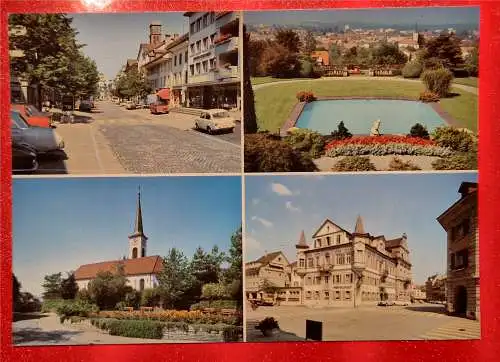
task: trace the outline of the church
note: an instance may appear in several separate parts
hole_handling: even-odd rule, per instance
[[[108,272],[116,273],[118,266],[122,264],[126,276],[128,280],[128,284],[136,290],[141,291],[147,288],[152,288],[158,286],[157,276],[163,268],[162,257],[158,255],[151,256],[147,256],[147,237],[144,233],[143,226],[141,200],[141,195],[139,190],[138,194],[135,225],[133,233],[128,237],[129,241],[129,250],[128,259],[107,261],[82,265],[75,271],[75,278],[78,285],[79,289],[86,289],[90,281],[96,277],[99,272]]]

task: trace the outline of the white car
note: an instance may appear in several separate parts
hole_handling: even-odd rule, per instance
[[[125,104],[125,108],[128,110],[132,110],[137,108],[136,104],[132,101],[127,101]]]
[[[236,125],[235,119],[230,116],[229,112],[223,109],[213,109],[209,110],[204,110],[199,117],[195,119],[195,128],[204,130],[211,134],[217,131],[225,130],[229,130],[233,132]]]

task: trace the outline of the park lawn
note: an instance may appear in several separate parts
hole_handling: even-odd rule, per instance
[[[380,80],[331,79],[333,80],[304,81],[293,83],[278,84],[255,90],[255,106],[259,130],[278,131],[288,118],[293,108],[297,102],[296,95],[299,91],[311,91],[317,96],[374,96],[397,97],[411,97],[417,99],[424,87],[421,82],[403,82]],[[470,128],[474,133],[477,128],[477,95],[453,88],[453,92],[458,94],[458,96],[441,101],[442,108],[446,111],[464,127]]]
[[[478,86],[478,78],[476,77],[471,77],[467,78],[455,78],[453,81],[454,83],[459,84],[475,87],[477,88]]]
[[[305,79],[303,78],[290,78],[284,79],[278,78],[274,78],[270,76],[266,76],[262,77],[251,77],[251,81],[252,85],[258,85],[268,83],[277,82],[286,80],[301,79]]]

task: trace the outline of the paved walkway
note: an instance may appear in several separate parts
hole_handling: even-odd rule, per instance
[[[299,79],[285,80],[265,83],[253,86],[253,90],[258,90],[264,88],[271,87],[275,85],[288,83],[311,82],[336,81],[344,81],[367,80],[380,80],[389,81],[412,82],[420,82],[420,80],[400,78],[401,77],[379,77],[357,76],[351,76],[347,77],[326,77],[315,79]],[[471,93],[478,95],[478,88],[470,86],[459,84],[454,83],[452,86],[465,91]]]
[[[200,343],[202,341],[184,340],[149,339],[135,338],[112,336],[94,327],[90,327],[82,325],[71,325],[59,323],[59,318],[54,314],[49,314],[36,318],[23,320],[12,323],[13,345],[78,345],[101,344],[126,344],[167,343]]]

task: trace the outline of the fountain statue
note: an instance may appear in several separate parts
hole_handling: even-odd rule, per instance
[[[380,127],[381,121],[379,120],[375,120],[372,125],[370,132],[370,136],[380,136]]]

